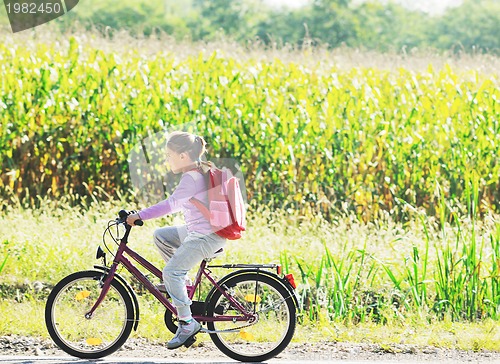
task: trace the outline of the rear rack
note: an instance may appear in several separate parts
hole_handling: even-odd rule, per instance
[[[225,264],[221,265],[207,265],[207,268],[223,268],[228,269],[239,268],[264,269],[275,269],[280,265],[276,264]]]

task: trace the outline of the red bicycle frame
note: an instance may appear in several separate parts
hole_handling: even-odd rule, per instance
[[[176,309],[168,299],[151,282],[125,255],[129,256],[159,279],[162,279],[162,272],[156,267],[136,252],[131,249],[127,246],[131,226],[125,224],[126,228],[125,235],[121,238],[119,246],[110,269],[106,274],[106,278],[102,284],[102,290],[97,300],[91,309],[84,317],[90,319],[105,297],[108,292],[115,275],[118,266],[121,264],[138,280],[143,284],[145,288],[159,300],[172,314],[177,315]],[[202,260],[199,267],[194,284],[188,291],[188,296],[191,300],[194,296],[196,289],[200,283],[202,278],[206,277],[216,289],[220,291],[231,303],[231,306],[240,311],[242,315],[235,316],[223,315],[215,317],[210,317],[202,315],[192,315],[195,320],[204,322],[225,321],[247,321],[255,319],[255,315],[246,311],[244,307],[221,287],[210,274],[210,271],[206,269],[207,265],[207,260]]]

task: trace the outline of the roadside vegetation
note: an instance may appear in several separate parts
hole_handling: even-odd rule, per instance
[[[403,343],[469,350],[498,350],[500,331],[498,327],[498,273],[500,230],[497,218],[491,214],[482,222],[463,219],[452,224],[422,219],[417,216],[404,224],[395,222],[388,216],[373,223],[360,222],[355,216],[344,216],[333,224],[319,218],[285,211],[264,209],[251,212],[249,230],[243,240],[229,243],[224,256],[217,258],[217,262],[264,263],[281,263],[287,272],[292,272],[296,278],[301,309],[296,341],[310,340],[314,341],[329,340],[371,342],[385,344]],[[4,260],[0,290],[0,335],[15,334],[47,337],[43,316],[44,303],[51,287],[64,276],[74,271],[88,269],[101,262],[94,259],[97,246],[102,245],[102,232],[107,221],[115,216],[119,208],[132,207],[130,201],[98,202],[94,202],[83,209],[72,207],[62,202],[44,201],[36,210],[18,205],[5,208],[0,223],[3,227],[0,255]],[[163,323],[164,308],[146,295],[140,295],[142,319],[137,336],[159,341],[169,334]],[[149,222],[143,227],[133,229],[131,246],[160,267],[162,262],[151,240],[153,229],[164,224],[182,223],[178,217]],[[220,277],[227,273],[223,270],[213,272]],[[136,291],[141,292],[140,286],[135,284]]]

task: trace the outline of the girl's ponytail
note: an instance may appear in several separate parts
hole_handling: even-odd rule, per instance
[[[199,170],[203,173],[207,173],[211,169],[212,165],[211,163],[206,161],[203,157],[206,152],[206,146],[207,144],[203,137],[189,133],[185,132],[172,132],[167,142],[167,146],[174,151],[178,153],[186,152],[189,156],[192,161],[195,162]]]
[[[212,163],[208,161],[203,161],[203,156],[206,152],[206,146],[207,144],[203,137],[199,136],[195,136],[194,141],[193,148],[192,153],[193,151],[193,156],[198,156],[196,159],[197,166],[200,171],[201,172],[205,174],[212,168]]]

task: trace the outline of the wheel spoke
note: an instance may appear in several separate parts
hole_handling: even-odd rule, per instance
[[[280,301],[273,305],[270,305],[256,312],[257,314],[260,313],[265,313],[271,310],[275,309],[275,307],[277,307],[282,304],[286,301],[286,299],[290,298],[290,296],[287,297],[280,300]]]

